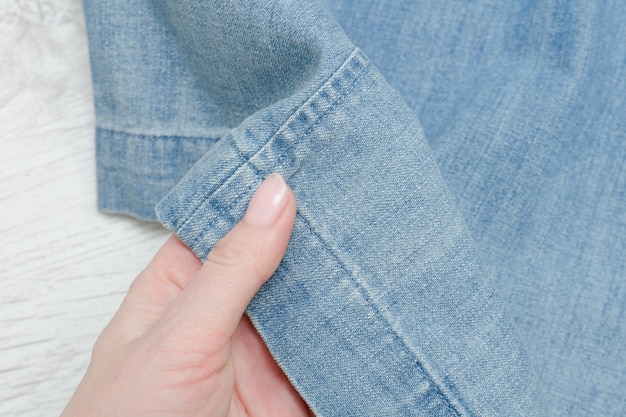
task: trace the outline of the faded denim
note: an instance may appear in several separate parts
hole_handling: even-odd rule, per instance
[[[156,220],[173,229],[200,258],[239,220],[254,189],[271,172],[281,172],[297,195],[298,212],[292,240],[282,265],[249,306],[248,313],[282,369],[318,416],[620,416],[626,415],[626,319],[626,61],[625,4],[620,2],[406,1],[329,1],[322,5],[305,1],[85,1],[96,103],[99,203],[102,210]]]

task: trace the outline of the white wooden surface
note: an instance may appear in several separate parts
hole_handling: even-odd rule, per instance
[[[80,0],[0,0],[0,416],[53,416],[59,414],[85,370],[93,342],[119,304],[130,282],[169,234],[160,227],[124,217],[99,214],[96,209],[96,195],[93,132],[93,111],[86,38]]]

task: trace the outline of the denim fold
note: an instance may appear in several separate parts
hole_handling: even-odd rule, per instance
[[[315,93],[298,95],[250,118],[211,148],[174,189],[155,208],[160,221],[173,230],[203,260],[214,245],[240,219],[255,188],[272,172],[280,172],[295,192],[298,203],[297,221],[286,257],[277,271],[252,302],[247,312],[276,360],[317,416],[395,415],[401,416],[541,415],[525,352],[481,264],[442,179],[417,120],[360,50],[356,49]]]

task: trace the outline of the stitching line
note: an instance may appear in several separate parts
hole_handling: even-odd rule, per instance
[[[115,129],[97,126],[95,126],[96,130],[104,132],[109,132],[114,134],[138,137],[138,138],[157,139],[176,139],[192,141],[202,141],[207,140],[212,141],[216,141],[227,135],[232,129],[224,129],[224,134],[220,136],[190,136],[174,134],[157,134],[135,133],[124,130]]]
[[[386,323],[389,330],[397,342],[401,345],[403,349],[414,361],[425,378],[430,381],[432,388],[441,398],[449,411],[460,417],[463,415],[454,407],[449,399],[430,375],[423,367],[421,362],[407,345],[405,341],[389,323],[382,312],[377,307],[369,293],[365,287],[354,275],[341,260],[338,256],[319,234],[314,230],[311,224],[302,213],[299,209],[296,214],[309,231],[320,243],[329,256],[334,259],[343,272],[350,277],[365,300],[382,322]]]
[[[369,64],[358,76],[354,78],[350,85],[341,95],[336,98],[325,112],[321,114],[315,122],[309,126],[303,134],[302,132],[302,137],[306,137],[320,124],[324,121],[326,116],[331,113],[332,110],[339,105],[348,94],[353,91],[358,82],[364,76],[370,71]],[[245,161],[244,165],[248,165],[260,178],[262,181],[263,177],[261,171],[251,160],[265,148],[271,141],[271,138],[267,143],[260,148],[257,152]],[[239,156],[245,160],[244,156],[238,148],[234,146]],[[289,125],[288,121],[285,130],[293,130]],[[290,120],[294,119],[300,111],[297,111]],[[281,129],[273,138],[283,133]],[[279,156],[283,156],[282,152]]]
[[[332,82],[360,53],[359,49],[355,48],[338,69],[329,76],[319,89],[314,92],[302,105],[297,108],[275,132],[258,148],[256,152],[247,159],[233,141],[231,140],[234,149],[242,160],[241,164],[233,168],[225,177],[227,179],[233,176],[242,168],[247,165],[252,167],[250,160],[264,149],[266,145],[286,130],[290,129],[289,124],[293,120],[306,108],[317,99],[319,94],[328,88],[332,87]],[[198,203],[187,216],[186,220],[176,229],[181,232],[189,223],[198,211],[206,202],[209,198],[219,192],[225,185],[227,181],[223,181],[221,185]],[[368,64],[353,81],[351,85],[322,113],[314,124],[317,125],[340,101],[347,93],[353,89],[357,82],[369,68]],[[230,134],[223,139],[231,139]],[[312,127],[306,130],[308,134]],[[258,170],[254,167],[257,172],[258,176]]]

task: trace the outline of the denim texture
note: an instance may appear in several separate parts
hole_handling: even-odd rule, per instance
[[[322,4],[304,1],[170,2],[85,1],[96,102],[99,203],[102,210],[157,220],[173,230],[201,259],[241,217],[255,188],[272,172],[281,172],[297,195],[298,213],[291,243],[282,265],[249,306],[248,314],[292,383],[318,416],[623,416],[626,411],[626,149],[624,142],[626,35],[621,23],[626,14],[622,2],[525,2],[329,1]]]

